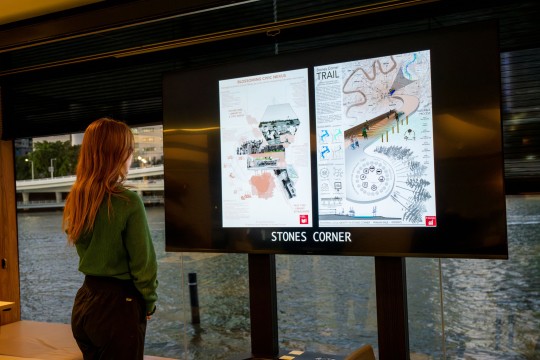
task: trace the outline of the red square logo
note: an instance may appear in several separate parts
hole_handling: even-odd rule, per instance
[[[309,223],[309,220],[308,215],[300,215],[300,216],[299,220],[301,225],[305,225]]]
[[[436,216],[426,216],[425,218],[425,222],[427,227],[436,227],[437,225]]]

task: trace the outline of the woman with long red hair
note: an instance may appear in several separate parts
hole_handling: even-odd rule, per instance
[[[134,137],[129,127],[124,123],[108,118],[101,118],[90,124],[85,131],[76,171],[76,180],[66,200],[63,218],[63,227],[71,244],[75,245],[79,258],[79,271],[85,274],[85,279],[75,298],[72,314],[72,331],[85,359],[120,359],[132,360],[143,359],[145,334],[147,321],[154,312],[157,298],[157,261],[147,221],[144,205],[139,195],[123,186],[133,157]]]

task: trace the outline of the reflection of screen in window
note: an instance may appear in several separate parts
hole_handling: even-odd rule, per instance
[[[340,227],[373,226],[377,227],[396,226],[436,226],[432,106],[431,93],[430,52],[427,50],[320,66],[314,69],[316,116],[319,225]]]

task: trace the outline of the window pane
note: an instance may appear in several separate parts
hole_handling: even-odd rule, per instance
[[[345,354],[365,344],[371,344],[375,349],[377,345],[377,325],[374,268],[374,261],[372,257],[281,255],[276,257],[280,349],[284,351],[299,350],[329,354]]]
[[[212,360],[248,357],[251,350],[250,336],[248,275],[247,254],[184,253],[167,253],[160,263],[160,275],[164,282],[160,281],[160,298],[158,311],[159,317],[156,322],[149,323],[146,354],[194,360]],[[191,306],[190,291],[197,294],[199,310]],[[190,286],[189,274],[195,274],[197,286]],[[200,324],[193,323],[199,314]],[[167,343],[167,337],[172,338]]]
[[[409,343],[411,358],[426,356],[431,359],[443,359],[442,352],[442,331],[440,297],[439,268],[439,259],[412,258],[406,258],[407,290],[408,319],[409,331]]]
[[[509,260],[466,260],[448,259],[443,261],[447,355],[453,359],[478,358],[501,359],[535,359],[540,358],[540,270],[540,196],[507,196],[507,202],[509,253]]]

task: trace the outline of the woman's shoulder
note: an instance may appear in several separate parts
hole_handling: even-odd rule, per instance
[[[119,188],[120,192],[119,193],[120,195],[132,198],[138,197],[139,195],[134,191],[129,188],[127,188],[122,186],[122,187]]]
[[[137,206],[142,203],[142,200],[139,194],[134,191],[127,188],[122,187],[120,192],[115,195],[117,196],[112,196],[115,198],[124,202],[127,202],[128,204],[132,204]]]

